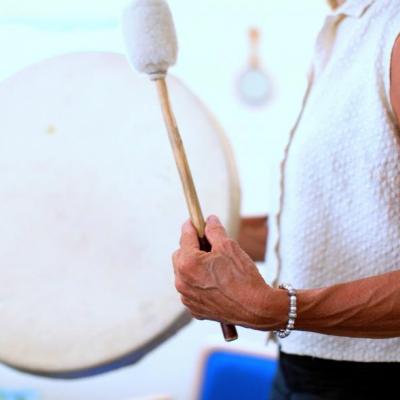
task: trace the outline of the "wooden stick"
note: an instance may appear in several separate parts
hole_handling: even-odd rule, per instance
[[[205,223],[199,200],[189,165],[184,147],[172,109],[167,86],[165,79],[158,79],[156,82],[160,101],[164,119],[167,129],[171,145],[181,180],[191,220],[198,234],[201,250],[211,252],[211,247],[205,235]],[[233,341],[238,338],[238,334],[234,325],[220,324],[226,341]]]

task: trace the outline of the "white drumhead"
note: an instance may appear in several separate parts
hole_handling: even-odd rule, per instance
[[[110,53],[80,53],[58,57],[32,66],[0,84],[0,360],[16,367],[33,371],[52,372],[79,370],[104,364],[144,346],[167,331],[184,311],[174,288],[171,255],[177,246],[181,223],[189,217],[163,122],[154,84],[132,71],[122,55]],[[205,108],[188,89],[174,78],[168,78],[172,100],[205,214],[218,214],[233,234],[238,221],[239,209],[239,189],[229,147],[221,131]]]

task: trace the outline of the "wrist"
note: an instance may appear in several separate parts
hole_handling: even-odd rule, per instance
[[[287,289],[271,288],[268,286],[264,291],[259,305],[260,313],[262,316],[262,330],[269,331],[278,331],[286,328],[289,321],[290,300]],[[317,309],[319,305],[327,295],[325,289],[314,289],[312,290],[297,290],[297,317],[295,321],[295,325],[294,330],[309,331],[315,331],[316,327],[315,322],[318,317]],[[321,315],[318,319],[322,319]]]
[[[297,315],[297,291],[292,285],[288,284],[281,284],[278,288],[283,289],[287,292],[289,300],[288,321],[284,329],[275,330],[274,333],[281,339],[287,338],[295,328],[296,321]]]
[[[318,309],[320,308],[317,306],[324,302],[324,300],[326,297],[326,291],[323,287],[319,289],[304,290],[298,291],[297,297],[298,311],[298,315],[296,323],[296,329],[304,331],[318,331],[319,325],[322,321],[327,321],[327,314],[319,315]],[[325,309],[325,312],[329,311]]]
[[[289,318],[290,301],[287,290],[279,288],[280,289],[275,289],[275,302],[274,306],[276,310],[277,314],[277,324],[274,328],[274,330],[278,330],[285,329],[287,325]]]
[[[258,328],[266,331],[270,331],[282,329],[286,327],[288,320],[289,298],[286,290],[272,288],[266,285],[266,289],[263,292],[258,303],[258,311],[257,313],[260,317],[257,322]]]

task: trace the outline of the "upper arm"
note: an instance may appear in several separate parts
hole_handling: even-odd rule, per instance
[[[398,36],[396,40],[393,48],[391,60],[390,75],[390,96],[392,107],[398,123],[400,123],[400,36]]]

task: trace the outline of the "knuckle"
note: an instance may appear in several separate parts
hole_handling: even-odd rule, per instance
[[[209,233],[216,237],[218,237],[222,234],[221,229],[221,227],[217,225],[211,224],[213,225],[207,224],[206,227],[206,233]]]
[[[192,317],[197,320],[204,320],[204,317],[203,317],[199,314],[192,312],[191,313]]]
[[[186,287],[186,286],[182,280],[178,279],[176,279],[175,283],[175,287],[178,292],[181,293],[185,291]]]
[[[175,287],[178,292],[187,299],[191,298],[192,294],[192,291],[189,285],[186,284],[183,280],[179,279],[175,281]]]
[[[228,237],[223,239],[223,243],[228,246],[230,246],[234,244],[235,243],[234,240]]]
[[[186,269],[190,268],[191,265],[190,256],[186,254],[181,251],[179,251],[177,255],[175,257],[175,263],[174,261],[175,267],[176,269],[179,274],[184,274],[186,270]]]
[[[180,250],[176,250],[172,255],[172,260],[174,265],[177,265],[178,263],[178,259],[179,261],[181,251]]]
[[[181,301],[183,305],[189,309],[190,309],[191,304],[189,300],[184,296],[181,296]]]
[[[221,242],[223,248],[227,250],[234,250],[238,247],[238,243],[234,240],[230,238],[223,238]]]

